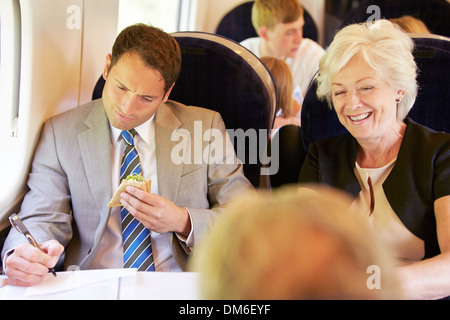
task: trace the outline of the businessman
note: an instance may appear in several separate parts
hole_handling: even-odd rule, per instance
[[[103,76],[106,80],[102,99],[96,100],[49,119],[45,123],[33,161],[28,183],[29,191],[25,197],[19,215],[29,230],[40,243],[44,253],[26,243],[24,237],[13,229],[8,236],[2,254],[6,274],[11,284],[26,286],[37,284],[58,261],[63,261],[64,270],[73,265],[82,269],[134,267],[148,271],[185,271],[188,258],[205,232],[235,193],[251,189],[251,184],[244,176],[241,162],[237,158],[220,115],[214,111],[183,105],[168,99],[181,67],[181,52],[174,38],[161,30],[147,25],[137,24],[124,29],[116,39],[111,54],[107,55]],[[215,129],[222,131],[224,149],[223,160],[210,163],[203,156],[203,163],[179,163],[171,159],[172,149],[178,142],[171,139],[175,131],[194,134],[194,121],[202,121],[202,130]],[[125,157],[136,151],[136,166],[143,177],[151,180],[151,193],[130,186],[121,195],[121,207],[110,209],[107,204],[119,184]],[[139,240],[124,240],[127,223],[134,224],[148,244],[138,244],[136,249],[125,258],[130,243]],[[135,261],[128,263],[137,253],[140,247],[145,248]],[[212,141],[203,141],[203,149],[211,146]],[[187,148],[188,152],[194,152],[198,148]]]

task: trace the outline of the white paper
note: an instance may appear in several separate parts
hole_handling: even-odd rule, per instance
[[[41,284],[27,288],[7,285],[0,289],[0,300],[81,300],[150,300],[196,300],[200,299],[198,291],[198,274],[186,272],[138,272],[134,269],[104,269],[100,270],[58,272],[56,278],[51,274],[47,275]]]
[[[136,275],[137,269],[123,268],[125,269],[113,269],[91,270],[60,272],[57,273],[57,277],[54,277],[53,274],[49,273],[40,284],[27,288],[24,293],[25,298],[38,295],[46,295],[60,292],[71,291],[78,291],[79,294],[81,290],[90,290],[92,285],[102,283],[103,287],[106,284],[110,286],[112,285],[107,283],[118,283],[119,278]],[[85,295],[85,299],[89,299],[89,297]]]

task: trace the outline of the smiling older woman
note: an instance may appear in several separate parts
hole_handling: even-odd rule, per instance
[[[417,123],[406,117],[417,96],[416,72],[417,68],[412,53],[413,43],[407,34],[386,20],[381,20],[371,25],[365,23],[347,26],[338,33],[321,61],[317,95],[328,102],[349,134],[316,142],[311,145],[300,174],[299,182],[320,182],[346,191],[354,196],[353,205],[366,215],[374,229],[398,261],[398,275],[403,285],[405,296],[409,298],[442,298],[450,295],[450,182],[450,134],[436,132]]]

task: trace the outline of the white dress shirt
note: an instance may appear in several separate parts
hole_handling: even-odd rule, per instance
[[[118,268],[123,268],[123,246],[120,207],[116,207],[111,209],[109,220],[98,251],[91,266],[91,269]],[[134,139],[135,147],[138,152],[140,158],[142,174],[144,178],[151,180],[151,193],[158,194],[158,183],[155,138],[155,132],[154,115],[150,120],[135,128],[137,133]],[[156,271],[181,271],[178,265],[172,255],[169,242],[169,233],[162,234],[151,231],[151,238],[152,248]],[[120,130],[111,126],[110,129],[111,136],[112,192],[112,195],[119,185],[120,165],[125,146]],[[187,239],[177,234],[178,238],[186,243],[187,247],[192,247],[192,230]]]

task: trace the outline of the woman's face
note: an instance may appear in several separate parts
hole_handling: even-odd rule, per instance
[[[332,99],[335,110],[340,121],[351,134],[359,141],[378,141],[373,139],[383,138],[386,134],[391,134],[392,130],[397,131],[401,123],[397,119],[397,99],[402,99],[404,92],[391,87],[380,75],[363,60],[355,55],[335,76],[331,77],[332,87]]]

